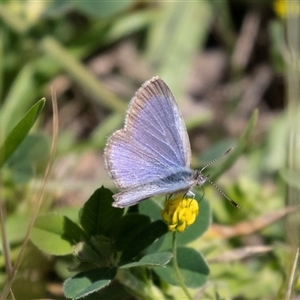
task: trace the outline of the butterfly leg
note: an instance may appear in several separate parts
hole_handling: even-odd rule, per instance
[[[166,200],[165,200],[167,204],[167,212],[169,215],[169,211],[170,201],[173,195],[174,194],[168,194],[170,195],[166,195]]]
[[[195,194],[191,191],[189,190],[185,193],[184,198],[190,197],[194,199],[195,198]]]

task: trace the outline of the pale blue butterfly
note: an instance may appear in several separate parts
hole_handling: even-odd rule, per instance
[[[113,196],[114,200],[113,206],[121,208],[134,205],[143,200],[158,195],[169,195],[180,192],[184,195],[194,196],[190,189],[196,185],[201,186],[210,179],[201,172],[210,164],[199,170],[191,170],[190,166],[191,160],[191,152],[189,139],[185,125],[177,104],[172,93],[164,81],[158,77],[154,77],[142,85],[129,104],[124,128],[115,132],[108,140],[104,153],[105,165],[111,177],[121,192]],[[231,202],[236,206],[238,205],[222,193]]]

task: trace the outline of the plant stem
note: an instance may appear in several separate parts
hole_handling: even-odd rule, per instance
[[[177,253],[176,236],[176,232],[177,231],[173,232],[172,244],[173,260],[173,265],[178,282],[180,286],[185,294],[187,298],[187,299],[192,300],[192,297],[186,287],[184,283],[184,281],[179,270],[179,268],[177,262]]]
[[[296,252],[295,255],[293,262],[293,263],[289,276],[288,285],[285,299],[288,300],[292,299],[292,293],[293,287],[295,280],[296,276],[297,266],[299,262],[299,256],[300,252],[299,251],[299,247],[298,247],[295,252]]]

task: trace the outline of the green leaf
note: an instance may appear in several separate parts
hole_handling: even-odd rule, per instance
[[[134,213],[130,213],[125,215],[121,218],[113,236],[116,242],[115,242],[117,250],[119,251],[123,250],[130,241],[136,237],[138,233],[148,226],[151,222],[149,217],[141,214]]]
[[[166,224],[159,220],[152,223],[140,232],[135,238],[130,241],[124,250],[121,256],[120,261],[120,265],[122,265],[129,262],[138,255],[149,246],[157,239],[163,235],[168,231]]]
[[[41,250],[52,255],[65,255],[73,253],[73,246],[81,241],[85,238],[85,234],[79,226],[68,218],[67,217],[54,214],[47,214],[49,215],[39,216],[36,220],[34,226],[31,233],[31,239],[34,244]]]
[[[26,112],[31,105],[36,94],[36,83],[34,78],[35,74],[35,69],[31,63],[24,65],[21,69],[9,88],[8,94],[6,96],[0,111],[0,123],[1,135],[8,134]],[[1,136],[0,141],[3,142],[2,138],[5,136]]]
[[[138,206],[139,210],[139,212],[148,216],[153,220],[156,220],[161,219],[161,212],[163,208],[164,199],[163,198],[165,197],[160,197],[162,198],[161,202],[161,206],[155,201],[153,199],[149,199],[145,201],[140,202]]]
[[[161,216],[162,206],[160,206],[160,200],[163,205],[164,199],[164,197],[160,197],[161,199],[158,198],[158,201],[151,199],[146,200],[148,201],[143,201],[138,205],[139,211],[139,212],[144,214],[150,216],[150,217],[152,221],[161,220]],[[161,247],[164,241],[169,235],[167,234],[165,235],[164,235],[147,248],[146,252],[149,254],[158,252],[158,251]],[[167,249],[170,247],[170,243],[167,244],[169,245],[165,248]]]
[[[5,165],[12,173],[12,176],[15,182],[20,183],[24,183],[31,179],[37,166],[41,164],[42,162],[46,162],[49,156],[49,141],[45,136],[36,134],[28,134],[19,146],[11,156],[10,156]]]
[[[99,254],[89,245],[83,242],[79,242],[73,249],[73,255],[77,257],[81,262],[86,262],[94,264],[98,266],[101,266],[101,258]],[[107,261],[108,260],[104,261],[107,262]]]
[[[184,280],[185,286],[192,288],[198,288],[204,285],[206,281],[209,274],[209,270],[208,266],[200,253],[195,250],[191,248],[183,247],[177,247],[177,259],[180,273]],[[164,280],[169,283],[173,285],[178,285],[173,266],[171,261],[165,268],[154,268],[155,272]]]
[[[14,213],[8,216],[8,217],[5,223],[5,228],[7,237],[10,244],[14,244],[14,245],[18,244],[22,242],[26,234],[27,228],[30,222],[31,216],[28,214],[17,212],[19,213]],[[2,243],[0,247],[0,248],[2,252]]]
[[[12,154],[24,139],[26,137],[37,118],[43,108],[45,103],[45,99],[41,99],[34,105],[31,108],[25,115],[12,130],[9,134],[0,148],[0,168],[4,163]]]
[[[79,220],[81,225],[85,231],[89,235],[102,235],[110,236],[114,231],[120,220],[123,214],[123,209],[116,208],[112,207],[113,198],[112,197],[112,192],[102,186],[101,188],[97,189],[84,205],[79,214]]]
[[[130,290],[123,285],[118,281],[114,280],[112,283],[99,291],[91,295],[85,299],[83,300],[97,300],[101,299],[110,300],[115,300],[126,299],[128,300],[133,298],[132,294],[130,294]]]
[[[158,266],[164,266],[172,259],[173,255],[171,252],[158,252],[160,253],[155,253],[143,256],[139,261],[123,265],[119,268],[127,268],[145,266],[149,267]]]
[[[134,10],[129,14],[123,14],[119,16],[114,21],[111,25],[108,30],[106,28],[105,34],[105,38],[104,43],[109,44],[113,43],[127,36],[131,35],[144,29],[149,27],[149,25],[153,24],[153,20],[156,18],[159,13],[157,9],[153,7],[153,9]]]
[[[64,293],[67,298],[79,299],[88,295],[103,288],[109,284],[113,280],[116,275],[116,269],[109,268],[105,267],[103,268],[95,269],[87,271],[80,273],[73,277],[66,280],[64,284],[63,289]]]

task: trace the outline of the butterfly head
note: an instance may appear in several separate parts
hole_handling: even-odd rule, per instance
[[[196,170],[194,173],[193,178],[195,183],[194,184],[198,186],[202,186],[203,185],[208,181],[209,181],[209,176],[205,176],[201,171],[202,170]]]

